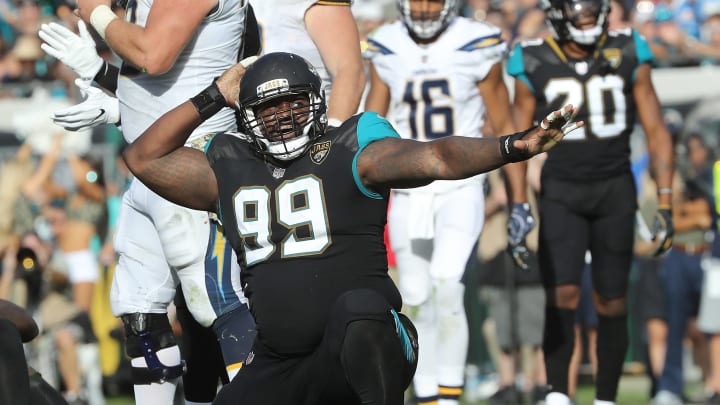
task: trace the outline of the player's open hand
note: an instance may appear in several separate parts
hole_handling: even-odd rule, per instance
[[[41,49],[51,56],[59,60],[68,66],[81,78],[87,80],[92,80],[103,66],[103,59],[97,54],[95,42],[88,30],[86,25],[81,19],[78,23],[78,35],[61,24],[53,22],[41,25],[38,35],[44,41],[41,45]]]
[[[577,109],[569,104],[561,109],[551,112],[540,124],[535,130],[531,131],[521,139],[515,141],[514,146],[518,149],[524,151],[527,155],[532,156],[547,151],[553,147],[568,133],[585,125],[583,121],[573,122],[572,120],[577,113]]]
[[[244,59],[224,72],[216,81],[216,85],[225,98],[229,106],[236,106],[239,98],[239,83],[246,70],[257,58],[255,55]]]

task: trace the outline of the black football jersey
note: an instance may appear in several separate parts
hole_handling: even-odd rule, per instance
[[[630,171],[630,153],[629,138],[636,121],[636,107],[633,91],[636,70],[641,64],[652,62],[653,56],[647,43],[636,31],[629,29],[609,32],[600,42],[594,55],[580,60],[569,59],[553,38],[529,40],[516,45],[508,61],[507,70],[510,75],[525,82],[533,92],[537,101],[534,119],[538,123],[551,112],[571,103],[578,108],[577,120],[585,120],[585,126],[570,133],[554,148],[550,151],[543,169],[543,176],[571,180],[601,179]]]
[[[257,153],[246,140],[232,134],[219,134],[211,141],[206,153],[218,181],[219,193],[219,214],[227,238],[237,253],[243,270],[242,277],[243,286],[257,324],[259,338],[276,352],[289,355],[309,353],[321,341],[330,307],[343,292],[356,288],[371,288],[381,293],[397,311],[402,307],[400,295],[387,273],[387,260],[384,236],[388,199],[364,187],[358,178],[355,166],[356,155],[370,142],[397,134],[387,121],[374,113],[364,113],[351,118],[338,128],[329,130],[315,141],[303,156],[288,162],[272,162]]]

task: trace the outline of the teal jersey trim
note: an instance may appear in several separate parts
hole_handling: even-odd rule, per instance
[[[632,32],[636,50],[636,54],[638,59],[638,64],[645,63],[652,63],[654,60],[654,56],[650,47],[646,39],[641,36],[635,29]]]
[[[354,156],[352,163],[352,172],[357,187],[363,194],[371,198],[378,199],[384,199],[381,195],[371,191],[366,188],[361,181],[357,172],[357,159],[361,152],[372,142],[389,137],[400,138],[398,133],[386,119],[374,112],[365,112],[360,117],[357,124],[356,133],[358,145],[358,149]]]
[[[397,313],[394,309],[390,309],[391,313],[394,319],[395,324],[396,328],[396,332],[401,342],[402,349],[406,359],[410,364],[414,364],[415,360],[415,353],[413,347],[412,342],[408,334]]]
[[[526,83],[533,93],[535,93],[533,86],[530,81],[526,74],[524,67],[523,58],[523,52],[521,44],[516,44],[513,50],[510,54],[508,59],[507,64],[506,70],[509,75]]]
[[[638,65],[645,63],[650,63],[651,65],[654,61],[654,56],[652,52],[646,39],[640,35],[637,31],[633,29],[632,32],[634,42],[636,51],[636,56],[638,60]],[[632,78],[633,82],[636,80],[637,68],[633,72]]]
[[[214,136],[207,140],[207,141],[204,146],[204,153],[207,154],[210,146],[212,142],[215,138],[215,136]]]

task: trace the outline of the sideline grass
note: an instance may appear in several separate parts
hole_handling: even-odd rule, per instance
[[[619,405],[645,405],[649,402],[648,398],[649,384],[646,377],[642,376],[626,376],[622,376],[617,403]],[[578,405],[592,405],[594,397],[594,387],[590,385],[583,385],[578,388],[577,401]],[[116,397],[107,399],[107,405],[134,405],[131,397]],[[462,402],[462,405],[487,405],[487,401],[479,401],[477,402]]]

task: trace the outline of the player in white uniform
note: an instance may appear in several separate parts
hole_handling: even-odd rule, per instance
[[[311,63],[315,67],[323,82],[323,86],[328,102],[328,121],[331,126],[336,126],[357,112],[365,84],[365,80],[360,51],[360,41],[356,23],[350,9],[351,0],[250,0],[261,30],[262,52],[267,53],[282,51],[298,54]]]
[[[212,227],[207,212],[190,210],[171,203],[151,191],[139,181],[133,180],[123,199],[115,241],[119,262],[114,275],[111,297],[113,313],[125,323],[128,354],[132,359],[136,404],[172,404],[177,379],[183,372],[184,366],[167,318],[167,306],[173,299],[178,278],[182,284],[185,300],[193,316],[201,325],[208,326],[219,316],[244,306],[238,271],[227,271],[226,263],[236,261]],[[130,144],[160,116],[199,92],[237,61],[243,33],[247,2],[242,0],[132,0],[127,2],[126,21],[119,20],[112,12],[106,0],[80,0],[77,6],[83,20],[90,23],[124,61],[117,79],[116,94],[120,102],[120,114],[124,138]],[[204,122],[188,139],[189,146],[203,148],[206,134],[236,129],[234,112],[226,108]],[[70,65],[85,80],[96,78],[111,67],[101,62],[83,75],[83,64]],[[216,265],[216,275],[205,275],[206,259]],[[44,38],[50,46],[63,44]],[[192,401],[188,400],[187,404],[205,403]]]
[[[398,5],[402,18],[379,28],[369,36],[365,57],[371,61],[371,87],[365,106],[366,110],[387,114],[403,137],[426,141],[453,135],[479,137],[486,117],[496,133],[514,133],[510,112],[508,93],[502,78],[501,61],[506,51],[506,45],[500,36],[500,30],[492,26],[457,16],[457,0],[399,0]],[[417,328],[420,347],[418,367],[414,379],[414,389],[419,403],[457,404],[462,391],[468,342],[468,329],[463,300],[464,286],[461,281],[467,261],[482,229],[484,218],[483,175],[459,181],[437,181],[418,189],[393,191],[389,219],[390,243],[396,255],[400,290],[409,315]]]

